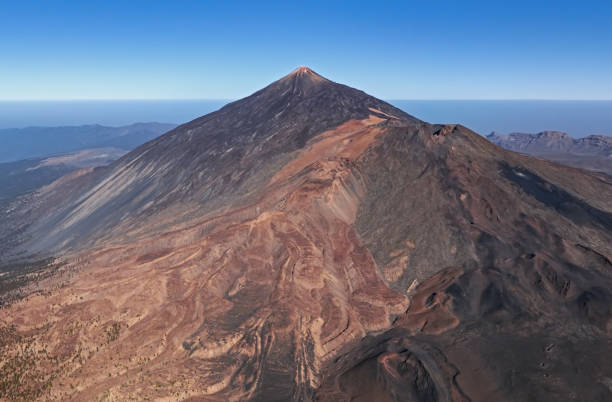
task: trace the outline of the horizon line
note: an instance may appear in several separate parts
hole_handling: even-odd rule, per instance
[[[244,98],[71,98],[63,99],[0,99],[0,102],[145,102],[149,101],[153,102],[166,101],[206,101],[229,102],[235,101]],[[607,99],[593,98],[564,98],[560,99],[552,98],[378,98],[387,102],[400,101],[591,101],[589,102],[598,101],[607,102],[612,101],[612,98]]]

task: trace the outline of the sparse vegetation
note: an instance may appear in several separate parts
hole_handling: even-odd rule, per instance
[[[111,325],[111,326],[107,328],[105,332],[107,340],[107,343],[110,343],[118,339],[120,334],[121,328],[121,324],[116,322]]]
[[[51,356],[45,348],[37,348],[32,337],[23,336],[18,334],[14,326],[1,326],[0,331],[0,399],[5,398],[9,400],[25,401],[37,399],[46,393],[60,370],[55,357]]]
[[[0,308],[5,307],[29,295],[25,288],[29,285],[36,285],[42,280],[46,279],[52,276],[62,264],[54,258],[49,258],[41,260],[17,263],[6,265],[0,267]]]

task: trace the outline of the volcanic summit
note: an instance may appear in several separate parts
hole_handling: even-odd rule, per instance
[[[0,312],[3,357],[25,361],[20,384],[0,383],[14,395],[31,395],[43,399],[93,400],[100,397],[113,399],[206,400],[436,401],[609,400],[612,396],[612,277],[612,179],[605,174],[588,172],[504,150],[459,124],[429,124],[363,92],[329,80],[301,66],[288,75],[249,96],[174,129],[132,151],[107,167],[74,172],[3,211],[0,258],[12,270],[33,260],[54,259],[37,281],[26,284],[27,297],[8,303]],[[33,355],[23,355],[27,343]]]

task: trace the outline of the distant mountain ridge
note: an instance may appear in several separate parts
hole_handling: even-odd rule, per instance
[[[105,148],[95,148],[82,150],[71,153],[66,153],[49,157],[33,158],[0,164],[0,207],[8,204],[17,197],[51,183],[63,176],[78,169],[97,167],[106,165],[126,154],[128,150],[109,147]]]
[[[97,124],[91,125],[51,127],[32,127],[16,129],[0,129],[0,201],[0,207],[11,203],[15,198],[46,185],[77,169],[104,166],[119,158],[136,147],[150,140],[177,126],[173,124],[151,122],[153,123],[138,123],[117,127],[110,127]]]
[[[576,139],[564,132],[556,131],[545,131],[538,133],[511,133],[504,135],[494,131],[486,137],[493,143],[509,150],[541,157],[568,165],[612,174],[612,136],[594,135]]]
[[[40,157],[63,153],[78,151],[85,149],[113,147],[126,150],[130,150],[174,128],[176,124],[149,122],[116,127],[97,125],[67,126],[57,127],[35,127],[4,129],[0,129],[0,141],[3,145],[0,149],[0,163]]]

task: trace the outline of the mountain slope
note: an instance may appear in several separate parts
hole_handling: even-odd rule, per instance
[[[600,135],[591,135],[583,138],[575,139],[565,133],[553,131],[545,131],[537,134],[517,133],[511,133],[506,135],[491,133],[487,137],[491,142],[510,150],[537,156],[568,165],[612,174],[612,138]]]
[[[23,382],[9,392],[75,400],[146,398],[190,400],[406,400],[422,401],[535,400],[602,400],[610,399],[612,314],[612,182],[609,178],[503,150],[463,126],[427,124],[361,92],[332,82],[303,67],[253,95],[182,126],[134,150],[110,166],[52,184],[10,214],[8,221],[22,230],[17,250],[55,256],[64,264],[50,277],[28,285],[29,297],[0,310],[0,319],[5,324],[2,353],[27,362]],[[46,352],[31,360],[19,345],[44,345]]]
[[[353,119],[366,119],[372,113],[383,116],[387,113],[412,121],[417,120],[388,104],[371,97],[360,91],[330,81],[305,68],[295,72],[242,100],[228,104],[220,110],[181,126],[133,151],[112,165],[109,173],[80,196],[44,219],[37,219],[31,232],[44,233],[44,237],[32,235],[35,241],[27,243],[25,249],[35,252],[52,249],[59,245],[72,245],[75,239],[82,243],[103,236],[124,240],[125,233],[136,229],[149,234],[154,230],[166,230],[165,227],[204,213],[259,189],[290,157],[292,152],[302,147],[313,136]],[[171,222],[164,221],[160,228],[158,212],[166,214]]]

